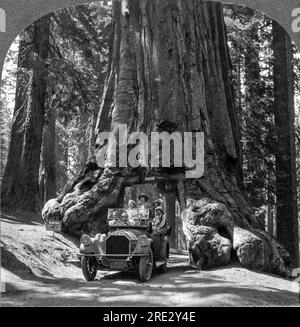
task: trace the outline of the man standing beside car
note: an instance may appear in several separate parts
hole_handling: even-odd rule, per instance
[[[155,209],[155,216],[152,222],[153,235],[154,234],[165,235],[168,227],[167,224],[166,216],[165,216],[163,208],[160,206]]]

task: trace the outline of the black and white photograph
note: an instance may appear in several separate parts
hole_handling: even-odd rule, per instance
[[[102,321],[136,324],[144,319],[158,324],[162,321],[197,322],[194,313],[183,308],[212,307],[300,307],[300,239],[300,1],[256,0],[209,1],[199,0],[0,0],[0,64],[1,78],[0,101],[1,160],[0,169],[1,195],[0,239],[1,259],[1,307],[97,307],[112,308]],[[142,307],[149,309],[148,316],[139,317],[137,312],[120,316],[112,310],[117,308]],[[150,313],[155,308],[169,307],[168,314]],[[176,315],[171,308],[182,308]]]

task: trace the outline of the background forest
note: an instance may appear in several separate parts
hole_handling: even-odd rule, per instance
[[[45,99],[45,104],[42,121],[42,139],[41,153],[37,153],[39,164],[38,173],[35,173],[38,183],[38,197],[31,197],[31,201],[14,203],[2,198],[3,204],[8,207],[30,211],[39,210],[48,200],[57,196],[64,186],[78,174],[91,153],[94,140],[94,132],[108,65],[111,30],[111,4],[108,0],[62,10],[41,19],[42,31],[46,40],[40,52],[35,49],[37,38],[37,26],[30,26],[16,39],[8,52],[3,71],[0,108],[1,140],[1,179],[5,177],[5,169],[11,141],[12,128],[16,128],[15,134],[28,135],[38,127],[28,104],[30,100],[31,63],[43,65],[46,76],[45,89],[40,92]],[[267,228],[270,234],[276,234],[276,156],[279,150],[277,145],[278,125],[275,118],[274,107],[274,23],[262,14],[244,7],[225,5],[224,14],[231,60],[231,79],[241,132],[242,154],[242,167],[240,184],[244,195],[255,209],[257,215],[265,219]],[[294,76],[294,99],[295,121],[293,135],[296,146],[296,166],[298,182],[298,209],[300,206],[300,56],[294,46],[294,56],[289,64],[293,64]],[[35,146],[28,144],[28,158],[34,157]],[[33,162],[27,159],[28,166]],[[17,153],[13,159],[17,161]]]

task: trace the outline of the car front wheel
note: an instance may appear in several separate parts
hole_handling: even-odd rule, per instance
[[[81,265],[82,271],[84,276],[87,281],[93,281],[95,278],[97,274],[98,266],[96,258],[92,257],[84,256],[81,259]]]
[[[145,256],[140,258],[139,265],[139,277],[140,281],[145,282],[150,280],[152,274],[153,268],[153,253],[151,249],[150,250],[149,255]]]

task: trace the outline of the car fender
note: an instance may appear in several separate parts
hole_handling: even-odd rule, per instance
[[[143,247],[138,244],[136,246],[134,252],[134,254],[149,254],[151,248],[152,250],[153,248],[152,240],[148,238],[148,244],[147,246],[143,246]]]
[[[82,244],[80,244],[79,252],[82,254],[101,254],[100,245],[100,244],[99,240],[95,239],[92,239],[90,244],[86,246]]]

